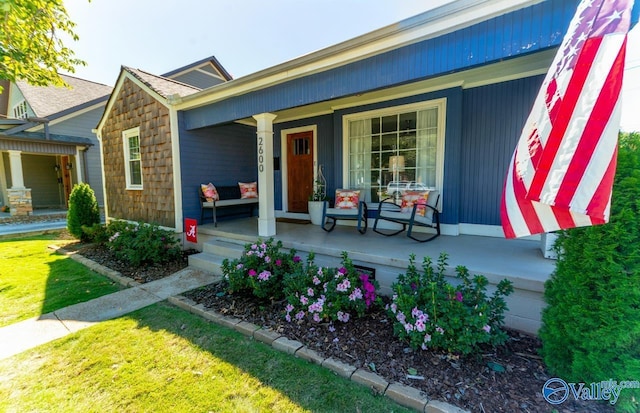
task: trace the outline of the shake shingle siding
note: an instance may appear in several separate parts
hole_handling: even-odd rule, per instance
[[[109,195],[108,204],[108,215],[113,218],[150,222],[169,227],[175,227],[173,176],[173,157],[171,143],[171,134],[169,110],[130,80],[126,78],[102,129],[106,190]],[[135,127],[140,127],[140,137],[143,190],[126,190],[124,158],[122,132]]]

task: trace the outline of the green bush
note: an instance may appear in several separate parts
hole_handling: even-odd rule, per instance
[[[80,226],[83,232],[83,239],[89,242],[101,244],[106,244],[107,240],[108,242],[109,235],[107,231],[107,226],[101,223],[97,223],[90,226],[84,225]]]
[[[442,252],[435,269],[430,258],[425,256],[421,271],[415,266],[415,255],[411,254],[410,263],[406,273],[399,275],[397,282],[392,285],[393,292],[392,303],[388,306],[389,316],[394,320],[394,334],[402,340],[407,341],[412,348],[425,350],[432,348],[465,355],[479,351],[481,344],[500,345],[506,341],[508,335],[501,329],[506,304],[503,298],[513,291],[512,283],[505,279],[499,283],[493,296],[489,298],[485,291],[488,284],[486,277],[477,275],[471,278],[466,267],[460,266],[456,267],[456,276],[462,282],[455,287],[447,282],[444,274],[448,256]]]
[[[545,285],[545,299],[548,305],[542,315],[543,325],[539,333],[543,344],[542,354],[550,373],[567,381],[589,383],[612,379],[619,382],[625,380],[640,380],[640,134],[621,134],[616,175],[614,183],[610,219],[609,224],[568,230],[560,233],[556,246],[559,256],[554,273]],[[640,389],[623,389],[615,407],[620,411],[640,411]]]
[[[74,185],[69,198],[69,206],[67,214],[67,228],[70,234],[79,239],[85,240],[85,234],[82,230],[82,226],[91,226],[100,222],[100,216],[98,204],[94,192],[88,184],[84,183]]]
[[[342,264],[341,268],[318,267],[314,262],[314,254],[310,253],[306,266],[298,266],[295,272],[286,275],[284,279],[284,290],[287,301],[285,312],[285,319],[290,322],[294,320],[301,320],[307,317],[315,322],[338,321],[345,323],[355,318],[363,316],[367,310],[380,301],[376,294],[377,284],[368,274],[358,271],[348,257],[347,252],[342,252]]]
[[[180,257],[182,250],[179,241],[172,231],[162,229],[158,226],[154,224],[138,223],[131,223],[123,221],[114,221],[108,225],[106,232],[109,236],[106,244],[114,253],[117,258],[128,263],[134,267],[139,267],[144,264],[155,264],[169,261]]]
[[[282,245],[281,240],[274,244],[274,240],[270,239],[266,241],[259,240],[255,243],[246,245],[241,258],[232,261],[224,259],[222,269],[224,278],[229,282],[229,293],[249,293],[260,299],[273,300],[279,300],[284,297],[283,286],[284,275],[294,272],[296,267],[302,265],[301,258],[297,256],[295,250],[291,250],[287,253],[281,251]]]

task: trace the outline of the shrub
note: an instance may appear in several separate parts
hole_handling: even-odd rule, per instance
[[[290,250],[287,254],[281,251],[282,245],[281,240],[274,244],[274,240],[270,239],[266,241],[259,240],[252,244],[246,244],[241,258],[232,261],[224,259],[222,269],[224,278],[229,282],[229,293],[246,293],[251,294],[260,299],[280,300],[284,297],[283,288],[283,281],[285,274],[294,272],[297,267],[302,265],[300,257],[296,255],[296,250]]]
[[[617,171],[614,182],[610,220],[608,224],[568,230],[560,233],[556,246],[559,255],[554,273],[545,285],[545,299],[548,305],[542,313],[543,326],[540,331],[543,358],[550,372],[566,381],[591,383],[612,379],[618,381],[640,379],[640,133],[622,135],[620,140]],[[640,389],[623,389],[616,406],[619,411],[640,411]]]
[[[88,184],[84,183],[74,185],[69,198],[69,206],[67,214],[67,228],[70,234],[77,238],[84,240],[85,235],[82,229],[82,225],[89,226],[100,223],[100,216],[98,204],[94,192]]]
[[[415,255],[410,255],[410,263],[406,273],[399,276],[397,282],[392,285],[393,293],[392,302],[388,307],[389,314],[394,320],[394,334],[402,340],[406,340],[413,349],[421,348],[425,350],[429,348],[439,349],[454,353],[467,354],[478,351],[481,344],[499,345],[506,341],[507,335],[501,328],[506,307],[504,297],[514,291],[511,282],[505,279],[500,282],[493,296],[488,298],[485,291],[488,282],[485,276],[477,275],[471,279],[467,269],[461,266],[456,268],[456,276],[462,283],[456,287],[450,285],[445,279],[444,273],[447,261],[447,254],[441,253],[435,270],[429,257],[424,258],[421,273],[415,265]]]
[[[97,223],[90,226],[82,225],[83,239],[89,242],[104,244],[108,241],[109,235],[107,231],[107,226],[101,223]]]
[[[117,258],[128,263],[134,267],[138,267],[144,264],[155,264],[165,262],[179,257],[182,252],[180,244],[174,233],[168,230],[165,230],[154,224],[138,223],[132,223],[121,221],[116,221],[109,224],[107,228],[107,233],[109,237],[106,244],[114,253]]]
[[[380,301],[376,295],[377,283],[368,274],[359,272],[348,257],[347,253],[343,251],[341,268],[334,268],[318,267],[314,262],[314,255],[310,253],[306,266],[297,266],[297,271],[285,277],[285,292],[287,301],[285,319],[290,322],[294,319],[300,320],[308,317],[316,322],[329,321],[336,321],[347,322],[353,317],[361,317],[371,307]]]

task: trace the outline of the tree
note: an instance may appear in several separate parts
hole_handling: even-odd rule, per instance
[[[95,224],[100,223],[100,216],[99,207],[93,190],[88,184],[84,183],[75,184],[69,197],[69,206],[67,214],[67,228],[70,234],[77,238],[84,240],[89,236],[83,232],[82,226],[90,227]]]
[[[41,86],[50,85],[65,86],[65,83],[58,73],[59,70],[74,73],[76,65],[87,65],[84,61],[74,58],[74,52],[64,45],[59,35],[65,33],[77,42],[78,37],[73,30],[75,24],[69,19],[62,0],[0,0],[0,79],[12,81],[23,80],[31,84]]]

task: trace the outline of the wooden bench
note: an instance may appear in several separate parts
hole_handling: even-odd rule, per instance
[[[216,189],[220,199],[209,202],[204,196],[201,189],[198,188],[201,210],[201,217],[200,224],[204,223],[205,215],[205,210],[210,209],[212,210],[212,217],[214,225],[217,226],[217,209],[220,208],[235,206],[247,206],[248,208],[249,216],[253,216],[253,208],[259,203],[258,198],[241,198],[240,189],[238,185],[233,186],[217,186]]]

